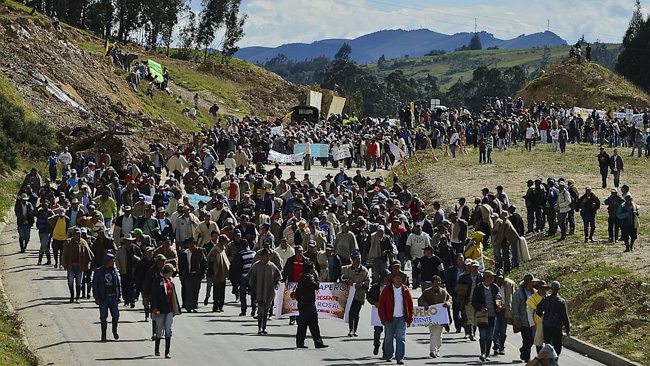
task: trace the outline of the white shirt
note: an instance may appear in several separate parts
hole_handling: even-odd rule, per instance
[[[526,130],[526,133],[525,138],[528,139],[532,139],[534,135],[535,131],[532,127],[528,127]]]
[[[396,289],[394,285],[392,286],[394,293],[394,307],[393,316],[394,318],[399,317],[403,317],[404,315],[404,302],[403,298],[402,287],[397,288]]]
[[[192,252],[189,248],[185,250],[186,256],[187,254],[188,269],[191,269],[191,264]]]
[[[132,215],[128,217],[124,216],[122,220],[121,232],[124,233],[129,233],[133,230],[134,226],[134,219]]]

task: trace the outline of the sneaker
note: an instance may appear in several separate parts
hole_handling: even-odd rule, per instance
[[[347,336],[349,337],[353,337],[354,334],[353,331],[350,331]]]
[[[436,354],[433,352],[432,351],[429,355],[430,358],[436,358]]]
[[[498,356],[499,355],[499,351],[496,349],[494,349],[493,354],[494,356]]]
[[[483,355],[482,354],[479,358],[481,362],[485,362],[486,361],[486,357]]]
[[[398,360],[395,362],[399,365],[403,365],[404,364],[403,360]]]
[[[473,334],[470,334],[469,336],[469,340],[471,341],[475,341],[475,338]]]
[[[506,350],[503,349],[499,350],[499,355],[505,355],[505,351]]]
[[[485,358],[485,361],[488,362],[490,361],[489,354],[487,354]]]
[[[319,344],[321,345],[316,345],[315,348],[318,349],[322,349],[327,348],[330,346],[323,344]]]
[[[305,345],[297,345],[296,348],[302,349],[306,349],[309,347]]]

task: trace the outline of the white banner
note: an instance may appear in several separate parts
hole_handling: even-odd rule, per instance
[[[333,114],[341,114],[343,111],[344,105],[345,107],[346,98],[339,97],[334,95],[330,106],[329,109],[327,117],[331,116]]]
[[[432,325],[440,325],[449,324],[449,315],[447,309],[440,304],[430,306],[426,309],[420,306],[414,307],[413,317],[413,321],[412,326],[419,327],[426,327]]]
[[[397,145],[393,143],[389,143],[389,148],[391,152],[395,157],[395,161],[398,162],[402,160],[406,155]]]
[[[348,322],[349,314],[349,310],[355,294],[356,286],[348,286],[347,283],[340,283],[320,282],[319,289],[316,293],[316,301],[315,305],[318,313],[318,317],[322,319],[333,319],[341,321]],[[287,284],[279,282],[275,301],[276,311],[276,319],[286,318],[299,315],[297,301],[291,298],[291,294],[297,289],[297,283],[291,282]]]
[[[290,164],[295,163],[302,162],[304,153],[292,154],[286,155],[288,154],[282,154],[273,150],[269,150],[268,161],[275,162],[285,164]]]
[[[350,149],[348,144],[343,144],[345,145],[341,145],[338,147],[333,147],[332,150],[333,160],[338,161],[351,157]]]
[[[271,130],[271,135],[282,135],[283,133],[283,126],[278,126],[276,127],[272,127]]]
[[[320,92],[310,90],[308,93],[307,105],[318,108],[319,112],[322,108],[322,93]]]

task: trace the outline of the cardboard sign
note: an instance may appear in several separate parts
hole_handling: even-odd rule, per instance
[[[355,294],[355,286],[349,286],[345,283],[320,282],[319,289],[316,294],[316,308],[320,319],[333,319],[341,321],[348,322],[349,309]],[[286,318],[299,315],[297,301],[290,298],[292,294],[296,289],[297,283],[291,282],[287,284],[279,283],[275,303],[277,304],[276,309],[276,319]]]
[[[421,327],[427,327],[433,325],[440,325],[449,324],[449,318],[447,309],[442,306],[442,304],[430,305],[427,309],[419,306],[414,307],[413,320],[412,326]]]

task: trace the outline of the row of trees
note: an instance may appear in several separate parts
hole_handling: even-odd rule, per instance
[[[73,26],[89,30],[108,39],[114,39],[120,43],[139,41],[145,46],[155,50],[160,45],[166,46],[168,53],[173,39],[173,32],[181,20],[186,20],[185,24],[179,31],[179,46],[182,54],[189,55],[190,51],[196,48],[202,48],[206,56],[219,31],[223,30],[225,34],[221,46],[221,53],[226,58],[231,57],[239,49],[236,45],[244,36],[243,27],[248,15],[240,13],[241,0],[202,0],[202,10],[198,16],[190,9],[185,0],[24,0],[27,4],[40,12],[50,16],[56,14],[59,20]]]

